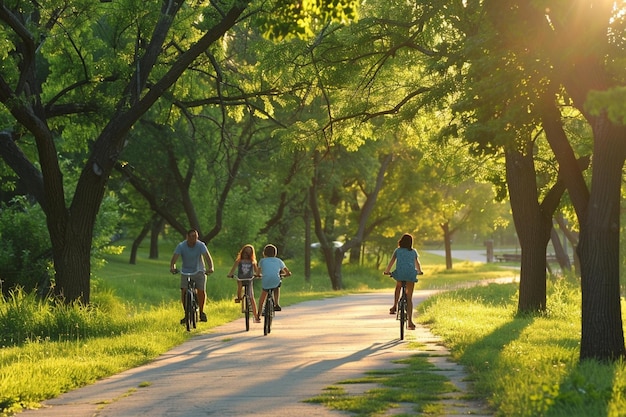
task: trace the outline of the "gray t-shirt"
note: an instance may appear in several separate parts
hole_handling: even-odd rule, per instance
[[[174,252],[182,258],[182,267],[181,271],[184,273],[192,273],[205,270],[202,260],[202,255],[206,253],[208,254],[208,250],[204,242],[198,240],[193,247],[189,247],[186,240],[178,244]]]

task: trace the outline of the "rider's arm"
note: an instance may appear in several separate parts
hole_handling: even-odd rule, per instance
[[[281,271],[281,275],[286,276],[291,276],[291,271],[285,266]]]
[[[176,262],[180,254],[174,253],[171,259],[170,264],[170,272],[174,272],[176,268]]]
[[[422,271],[421,264],[418,257],[416,257],[415,260],[415,267],[418,273],[418,274],[422,274]]]
[[[212,258],[210,254],[211,253],[207,251],[204,255],[206,262],[206,272],[209,273],[213,273],[214,271],[214,266]]]

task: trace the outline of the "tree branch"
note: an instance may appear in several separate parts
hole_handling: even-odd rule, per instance
[[[5,162],[18,176],[24,183],[29,193],[34,196],[41,206],[45,208],[45,198],[42,173],[31,163],[14,141],[11,134],[7,132],[0,132],[0,156]]]

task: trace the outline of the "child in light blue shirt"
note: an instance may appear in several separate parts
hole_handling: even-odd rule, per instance
[[[291,272],[280,258],[277,257],[277,248],[270,243],[263,248],[263,258],[257,263],[262,277],[262,290],[258,306],[263,306],[269,290],[274,290],[275,307],[275,311],[282,311],[279,303],[281,276],[290,276]]]

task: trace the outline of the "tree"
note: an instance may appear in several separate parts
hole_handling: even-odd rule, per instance
[[[0,52],[6,59],[0,78],[0,100],[10,114],[2,118],[15,124],[11,134],[0,135],[2,159],[23,179],[44,210],[53,250],[57,294],[69,301],[78,300],[90,302],[90,273],[89,256],[96,216],[103,198],[109,176],[116,165],[131,128],[176,82],[190,65],[236,24],[251,2],[243,0],[216,2],[206,7],[198,3],[187,6],[183,0],[148,3],[134,0],[97,3],[90,0],[66,2],[62,0],[43,4],[4,1],[0,6],[0,20],[5,25],[0,30],[5,41]],[[86,151],[81,175],[72,193],[66,190],[58,152],[61,137],[75,139],[79,148]],[[306,28],[316,18],[351,18],[357,11],[352,8],[336,9],[324,2],[314,7],[302,7],[297,11],[308,18],[295,23],[282,22],[280,34],[291,33],[301,24]],[[38,156],[29,155],[20,147],[28,148],[30,137],[34,140]],[[281,11],[290,1],[277,1],[275,11]],[[70,135],[74,121],[79,128]],[[272,18],[261,14],[270,23]]]
[[[552,25],[548,28],[547,22],[543,23],[543,30],[551,34],[546,45],[547,52],[555,66],[554,81],[562,83],[574,104],[584,115],[593,130],[593,159],[590,189],[577,176],[567,179],[567,187],[577,212],[581,228],[578,252],[581,261],[582,307],[582,330],[580,359],[615,360],[626,356],[623,331],[619,277],[620,260],[619,253],[621,186],[624,162],[626,158],[626,127],[622,118],[611,117],[611,112],[615,107],[615,98],[611,99],[612,93],[624,89],[623,67],[613,65],[624,60],[626,49],[621,36],[624,32],[623,3],[585,1],[576,3],[573,7],[556,8],[550,14]],[[571,166],[571,160],[566,161],[562,158],[558,161],[565,166]],[[594,93],[601,98],[598,103],[593,101]]]
[[[626,356],[624,342],[619,285],[619,233],[622,172],[626,155],[626,127],[623,123],[624,118],[614,117],[616,109],[623,107],[615,101],[615,92],[623,90],[624,71],[622,63],[626,54],[626,49],[622,37],[624,30],[624,3],[588,1],[554,4],[549,7],[516,1],[491,1],[486,3],[486,13],[504,50],[508,50],[510,55],[518,57],[527,80],[533,80],[538,94],[529,95],[529,106],[539,108],[538,115],[550,109],[544,102],[560,104],[565,96],[581,112],[589,124],[593,135],[593,149],[590,188],[585,182],[571,146],[561,135],[547,135],[548,139],[557,138],[560,142],[551,144],[571,200],[576,210],[580,226],[580,239],[577,251],[581,261],[582,317],[581,359],[614,360]]]
[[[465,104],[484,116],[481,120],[493,120],[491,129],[482,128],[489,140],[488,147],[513,143],[510,134],[515,131],[514,140],[531,136],[533,126],[543,125],[559,166],[560,177],[566,186],[580,223],[580,242],[577,250],[580,257],[583,299],[581,359],[613,360],[625,356],[619,286],[619,212],[622,171],[626,154],[626,129],[622,119],[614,117],[622,106],[616,103],[615,93],[623,90],[623,62],[626,50],[621,35],[624,31],[624,3],[583,1],[572,3],[536,4],[531,2],[490,0],[486,2],[465,2],[462,10],[456,8],[453,20],[458,16],[474,16],[457,26],[467,37],[459,61],[470,63],[476,74],[486,74],[490,85],[500,88],[488,90],[486,84],[471,83],[472,93],[465,95]],[[585,183],[578,159],[566,136],[554,132],[552,121],[561,116],[551,109],[569,101],[585,116],[593,134],[593,158],[590,187]],[[510,138],[504,141],[493,141],[495,134]],[[493,129],[494,123],[500,123],[500,129]],[[509,88],[505,95],[502,87]]]
[[[452,269],[452,246],[454,235],[473,226],[475,231],[484,225],[492,222],[497,216],[494,211],[497,207],[494,203],[496,197],[493,186],[487,179],[495,170],[494,161],[489,158],[482,157],[478,158],[472,156],[467,145],[457,138],[450,138],[443,144],[434,143],[428,147],[425,163],[416,169],[415,173],[420,181],[427,181],[430,194],[424,195],[425,207],[421,214],[422,219],[432,219],[437,223],[438,231],[441,235],[445,251],[446,269]]]
[[[392,154],[381,153],[375,163],[372,158],[369,167],[376,167],[375,171],[371,170],[374,175],[366,176],[357,179],[353,177],[349,179],[337,173],[341,170],[336,166],[332,175],[341,182],[346,181],[358,181],[358,198],[352,201],[358,205],[358,217],[353,223],[341,222],[347,226],[345,233],[347,240],[339,248],[333,245],[333,236],[338,236],[337,232],[333,230],[336,216],[342,209],[351,214],[350,208],[345,206],[346,201],[341,198],[345,190],[337,186],[330,187],[330,196],[326,202],[328,206],[325,211],[326,217],[325,222],[322,221],[322,213],[320,209],[320,187],[324,182],[320,177],[321,171],[319,166],[321,161],[316,161],[316,172],[309,190],[309,203],[313,219],[315,233],[320,242],[322,250],[333,289],[338,290],[343,288],[342,279],[342,267],[345,256],[352,248],[360,246],[374,226],[370,223],[370,216],[378,199],[379,194],[383,186],[385,174],[392,161]],[[341,166],[341,161],[333,161]],[[330,173],[327,169],[326,174]]]

